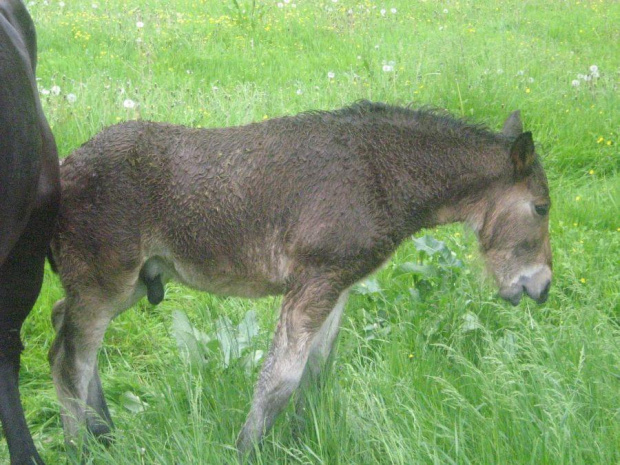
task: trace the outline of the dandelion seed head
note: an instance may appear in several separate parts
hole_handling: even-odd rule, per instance
[[[580,85],[580,81],[577,79],[571,81],[571,85],[574,87],[578,87]]]
[[[66,95],[66,97],[67,101],[72,104],[73,102],[74,104],[77,100],[76,94],[70,93]]]
[[[136,21],[136,27],[138,28],[142,28],[144,27],[144,23],[142,21],[138,21],[137,23]]]
[[[591,65],[589,68],[589,69],[591,73],[595,73],[598,72],[598,66],[596,65]]]
[[[133,109],[136,105],[136,104],[133,100],[129,99],[125,99],[123,103],[123,106],[128,109]]]
[[[56,96],[60,94],[61,90],[61,88],[59,86],[55,85],[53,86],[52,86],[50,90],[52,94]]]
[[[328,79],[334,79],[335,77],[335,73],[331,71],[330,70],[327,74]]]

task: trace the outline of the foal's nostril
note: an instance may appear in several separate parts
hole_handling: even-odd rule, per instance
[[[536,300],[540,303],[544,303],[547,300],[551,284],[551,281],[548,281],[545,287],[540,294],[539,298]]]

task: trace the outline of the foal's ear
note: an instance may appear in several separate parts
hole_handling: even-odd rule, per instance
[[[520,110],[515,110],[517,111],[512,112],[505,122],[502,129],[502,133],[506,136],[510,138],[515,138],[519,136],[523,131],[523,125],[520,116]]]
[[[515,175],[520,176],[527,175],[531,166],[535,159],[535,149],[532,134],[530,131],[519,134],[514,142],[510,150],[510,156],[515,168]]]

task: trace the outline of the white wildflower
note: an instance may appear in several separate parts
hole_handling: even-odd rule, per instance
[[[136,104],[133,100],[129,99],[125,99],[123,103],[123,106],[128,109],[133,109],[136,105]]]
[[[137,23],[136,21],[136,27],[138,28],[142,28],[144,27],[144,23],[142,21],[138,21]]]
[[[327,74],[328,79],[334,79],[335,77],[335,73],[331,71],[330,70]]]

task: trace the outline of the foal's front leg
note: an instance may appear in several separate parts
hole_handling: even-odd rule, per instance
[[[299,384],[305,369],[315,336],[320,329],[337,302],[340,292],[329,279],[322,277],[311,279],[299,284],[285,295],[282,305],[280,317],[269,354],[260,374],[255,390],[252,406],[237,442],[238,451],[243,455],[251,451],[254,445],[259,443],[264,434],[269,430],[278,414],[284,407]]]

